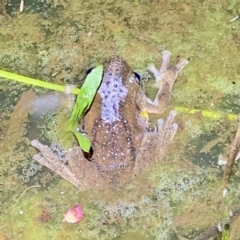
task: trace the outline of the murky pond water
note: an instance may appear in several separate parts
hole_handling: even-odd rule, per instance
[[[218,222],[224,222],[229,211],[238,209],[238,200],[240,196],[239,164],[235,164],[230,182],[228,194],[223,199],[221,184],[224,167],[217,164],[219,153],[229,152],[229,146],[237,128],[236,116],[240,111],[240,61],[239,56],[240,50],[239,19],[229,21],[238,15],[239,3],[234,1],[216,1],[212,0],[198,1],[161,1],[155,0],[129,1],[98,1],[56,0],[36,1],[29,4],[26,0],[23,12],[19,12],[20,1],[7,1],[4,9],[4,1],[0,1],[0,69],[19,74],[63,85],[69,83],[81,86],[85,76],[86,70],[102,62],[109,56],[117,54],[123,57],[135,71],[140,73],[145,88],[150,96],[154,95],[150,86],[153,82],[153,77],[147,70],[148,64],[154,63],[160,67],[162,50],[169,49],[172,53],[172,61],[176,62],[179,56],[191,61],[180,75],[174,86],[171,103],[168,110],[180,107],[202,110],[193,114],[188,112],[179,112],[176,122],[180,125],[175,140],[163,160],[151,171],[118,188],[110,188],[100,191],[79,192],[75,187],[33,160],[33,155],[37,152],[30,144],[31,140],[37,138],[48,144],[58,140],[61,125],[66,119],[67,110],[53,110],[45,114],[37,115],[30,107],[29,103],[51,92],[36,87],[23,85],[1,78],[0,89],[0,239],[147,239],[193,239]],[[63,213],[79,202],[83,207],[84,215],[83,220],[76,224],[63,222]],[[240,233],[238,229],[239,218],[231,226],[231,239],[240,239]],[[214,118],[213,113],[222,113],[219,118]],[[207,118],[204,112],[211,111]],[[168,111],[160,117],[166,117]],[[227,114],[233,114],[230,120]]]

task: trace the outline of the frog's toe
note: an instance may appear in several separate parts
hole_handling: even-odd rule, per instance
[[[175,118],[177,114],[178,113],[174,110],[173,110],[169,112],[169,116],[167,118],[165,122],[163,119],[158,119],[157,123],[159,135],[160,137],[160,144],[162,147],[166,146],[172,142],[176,133],[178,129],[178,124],[176,123],[174,123]]]

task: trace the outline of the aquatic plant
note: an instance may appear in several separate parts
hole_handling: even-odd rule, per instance
[[[1,77],[7,80],[10,80],[25,84],[40,87],[56,91],[65,92],[66,88],[65,86],[60,85],[51,83],[44,81],[23,76],[2,70],[0,70],[0,77]],[[72,88],[70,92],[70,93],[74,94],[78,94],[80,90],[76,88]]]
[[[100,65],[91,70],[91,71],[87,76],[87,77],[79,92],[69,120],[68,119],[67,128],[66,132],[72,132],[75,136],[77,139],[80,146],[82,150],[88,153],[91,145],[89,138],[85,135],[81,133],[77,130],[77,126],[79,122],[83,116],[83,114],[87,111],[91,104],[98,88],[101,82],[103,71],[103,67],[104,66]]]

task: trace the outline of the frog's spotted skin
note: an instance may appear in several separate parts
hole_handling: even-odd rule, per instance
[[[36,155],[34,159],[56,172],[81,190],[102,188],[108,184],[124,184],[134,177],[139,175],[153,167],[155,162],[161,159],[166,148],[172,141],[177,129],[177,124],[173,122],[176,115],[176,111],[171,111],[166,121],[158,120],[155,132],[148,132],[146,122],[139,117],[139,112],[144,111],[154,113],[159,113],[165,111],[170,100],[172,86],[176,79],[178,74],[189,61],[182,59],[174,66],[169,66],[170,55],[170,51],[163,51],[163,63],[161,69],[159,70],[152,66],[151,70],[155,75],[159,90],[154,101],[149,100],[138,83],[139,81],[125,60],[118,56],[114,56],[105,61],[104,66],[104,73],[101,85],[95,97],[91,107],[84,118],[84,130],[88,135],[92,143],[93,153],[90,159],[86,159],[79,147],[74,147],[70,149],[66,157],[68,164],[60,163],[58,159],[47,146],[45,146],[36,140],[32,142],[32,145],[40,150],[41,154]]]
[[[102,104],[101,117],[102,121],[109,123],[112,123],[120,120],[121,114],[119,110],[120,108],[120,104],[125,101],[126,98],[128,93],[127,87],[124,85],[123,80],[123,73],[124,69],[122,69],[122,59],[116,56],[112,58],[109,61],[108,65],[105,64],[104,74],[102,82],[100,87],[98,91],[102,99]]]
[[[135,139],[135,134],[140,134],[143,130],[137,123],[137,115],[138,109],[136,105],[135,98],[131,96],[136,96],[137,92],[139,88],[138,81],[131,69],[125,61],[125,60],[118,56],[113,56],[104,63],[104,73],[102,82],[97,95],[92,106],[95,112],[89,112],[86,117],[85,122],[85,128],[87,133],[91,136],[93,151],[93,155],[91,161],[95,163],[101,175],[110,183],[116,183],[124,181],[131,177],[135,159],[137,143]],[[121,175],[125,177],[121,181]],[[92,115],[95,114],[96,118]]]

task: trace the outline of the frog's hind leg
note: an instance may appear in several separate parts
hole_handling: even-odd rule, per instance
[[[157,131],[155,132],[148,132],[144,133],[143,139],[141,145],[139,149],[140,149],[135,161],[135,164],[132,177],[136,176],[146,171],[151,169],[157,161],[160,161],[164,156],[167,148],[172,142],[177,131],[178,127],[177,123],[174,123],[175,115],[176,117],[177,113],[175,110],[171,110],[165,122],[163,119],[158,119],[157,126]]]
[[[33,140],[31,143],[32,146],[38,149],[41,152],[33,156],[34,161],[35,160],[44,166],[55,172],[63,178],[68,181],[75,186],[81,191],[84,191],[93,188],[97,188],[95,187],[101,188],[104,184],[102,178],[100,177],[96,167],[94,164],[85,159],[82,150],[78,147],[74,147],[69,150],[66,156],[67,163],[60,161],[57,155],[55,155],[51,149],[37,140]]]
[[[154,74],[157,87],[159,89],[154,101],[153,101],[146,96],[143,90],[140,89],[138,93],[137,94],[136,101],[138,106],[142,111],[146,111],[149,113],[161,113],[165,111],[170,101],[171,97],[171,95],[172,87],[178,75],[182,70],[188,63],[189,62],[185,59],[180,59],[180,60],[176,65],[172,66],[170,66],[170,51],[166,50],[162,52],[162,59],[163,59],[161,67],[159,71],[154,65],[149,65],[149,70]]]

